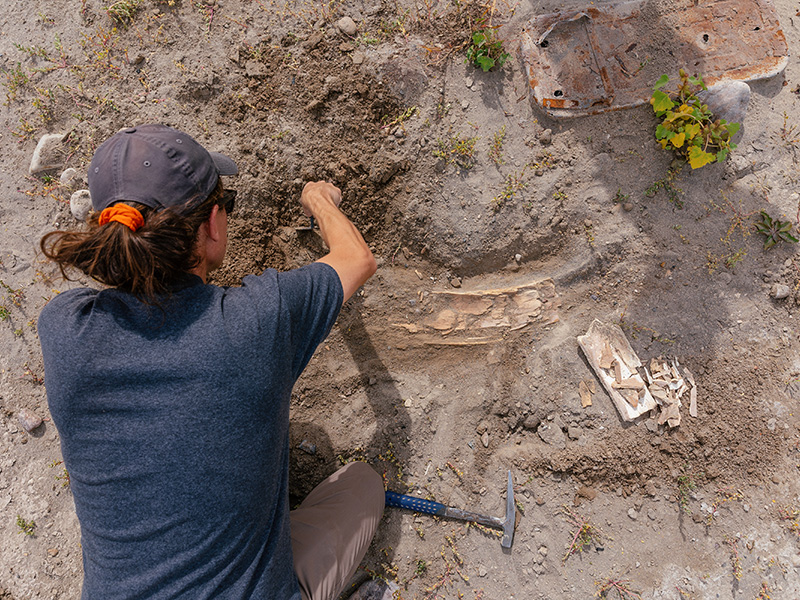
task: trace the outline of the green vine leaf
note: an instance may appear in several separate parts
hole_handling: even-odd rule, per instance
[[[688,157],[689,159],[689,163],[692,169],[697,169],[716,160],[716,155],[704,151],[696,146],[692,146],[689,151]]]
[[[653,90],[658,90],[668,83],[669,79],[668,75],[664,74],[659,79],[654,86]]]
[[[669,95],[663,92],[659,91],[655,91],[653,94],[652,99],[653,108],[656,113],[658,113],[669,110],[675,106],[675,103],[670,99]]]

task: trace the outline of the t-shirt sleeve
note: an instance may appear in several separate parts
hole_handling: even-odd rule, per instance
[[[300,268],[284,272],[267,271],[263,275],[246,277],[242,282],[254,292],[253,285],[255,279],[264,284],[266,279],[272,279],[277,286],[277,299],[272,295],[271,307],[261,307],[277,311],[282,324],[279,328],[288,338],[288,350],[291,354],[291,365],[293,377],[297,378],[305,367],[319,344],[325,339],[337,318],[343,302],[343,289],[336,271],[327,264],[316,262]]]

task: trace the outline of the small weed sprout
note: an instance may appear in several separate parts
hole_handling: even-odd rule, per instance
[[[756,222],[755,227],[757,232],[763,235],[765,239],[764,246],[765,250],[774,246],[779,242],[796,243],[800,240],[792,234],[792,223],[789,221],[781,221],[778,219],[772,219],[767,212],[762,210],[760,213],[760,220]]]
[[[772,596],[770,595],[772,590],[766,582],[762,582],[761,589],[758,594],[753,600],[772,600]]]
[[[785,148],[791,151],[794,160],[796,163],[797,155],[797,151],[800,146],[800,133],[796,124],[789,125],[787,113],[784,110],[783,117],[783,124],[779,132],[781,141]]]
[[[668,75],[663,75],[654,86],[654,91],[650,101],[656,115],[661,121],[656,128],[656,139],[663,149],[671,149],[680,157],[689,162],[693,170],[713,162],[722,162],[736,145],[731,142],[731,138],[739,131],[740,124],[714,118],[707,105],[702,103],[696,94],[700,91],[707,89],[700,76],[689,76],[684,70],[679,69],[680,83],[677,91],[671,94],[660,90],[670,81]]]
[[[54,476],[56,480],[61,482],[61,487],[67,488],[70,484],[70,477],[68,472],[66,468],[62,466],[61,472]],[[53,461],[49,466],[53,468],[63,465],[63,461]]]
[[[19,533],[22,533],[27,536],[31,536],[31,537],[35,535],[36,524],[34,520],[28,521],[24,519],[18,514],[16,518],[16,523],[19,529]]]
[[[691,493],[697,488],[696,476],[694,474],[685,472],[677,477],[677,496],[678,502],[682,510],[687,514],[691,514],[691,510],[689,507],[689,501]]]
[[[719,508],[728,502],[737,501],[741,502],[744,498],[744,496],[742,492],[738,490],[733,490],[726,488],[721,488],[717,490],[715,498],[710,507],[710,511],[706,521],[710,525],[718,514]]]
[[[26,85],[29,81],[28,75],[23,68],[21,63],[17,62],[15,67],[8,70],[4,68],[3,73],[5,80],[3,84],[6,88],[6,99],[4,104],[8,105],[15,100],[19,90]]]
[[[469,169],[475,165],[475,147],[478,137],[474,137],[468,138],[457,134],[445,140],[437,139],[437,148],[433,150],[433,155],[444,160],[446,164],[454,163],[464,169]]]
[[[787,506],[778,510],[781,520],[787,522],[788,529],[800,539],[800,510],[793,506]]]
[[[679,169],[669,169],[666,177],[656,181],[644,191],[646,197],[650,198],[654,197],[659,190],[664,190],[667,194],[670,201],[676,205],[679,209],[683,208],[683,203],[681,199],[682,190],[674,185],[674,181],[679,173]]]
[[[595,582],[598,589],[594,596],[598,598],[608,598],[610,593],[615,591],[619,600],[641,600],[641,595],[631,589],[631,581],[623,579],[618,579],[613,576],[599,582]]]
[[[725,543],[730,547],[730,559],[733,572],[733,575],[737,581],[741,580],[743,573],[738,547],[738,539],[725,536]]]
[[[501,192],[492,199],[492,204],[495,210],[499,210],[504,205],[509,202],[520,192],[526,188],[528,184],[524,180],[525,168],[520,173],[512,173],[506,176]]]
[[[496,67],[501,68],[511,55],[504,50],[502,40],[496,37],[494,29],[487,28],[478,30],[472,33],[471,42],[467,49],[467,62],[487,72]]]
[[[571,542],[561,562],[566,563],[567,559],[574,554],[580,553],[593,546],[597,547],[602,545],[602,532],[587,519],[574,512],[564,504],[561,509],[561,513],[569,524],[576,528],[571,534]]]
[[[614,204],[622,204],[626,202],[630,199],[630,194],[623,193],[619,187],[616,193],[612,200]]]
[[[500,165],[504,164],[503,151],[503,147],[506,134],[506,126],[504,125],[494,134],[492,144],[489,150],[488,155],[495,165],[499,167]]]
[[[44,378],[36,373],[30,366],[28,362],[25,362],[23,366],[23,378],[25,378],[37,385],[42,385],[44,382]]]
[[[392,120],[388,115],[382,118],[382,125],[381,129],[391,129],[398,125],[405,133],[405,123],[415,115],[419,114],[419,108],[416,106],[412,106],[401,113]]]
[[[135,15],[138,9],[141,0],[120,0],[106,7],[106,12],[113,22],[118,25],[123,25],[129,23]]]

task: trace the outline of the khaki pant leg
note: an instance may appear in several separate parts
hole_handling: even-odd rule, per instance
[[[290,513],[290,527],[295,570],[304,600],[334,600],[351,578],[363,558],[379,524],[384,508],[384,488],[381,476],[364,462],[353,462],[339,470],[315,487],[299,507]]]

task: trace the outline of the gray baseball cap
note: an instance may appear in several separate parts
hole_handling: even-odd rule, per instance
[[[182,206],[189,203],[189,211],[207,199],[216,186],[220,175],[235,175],[239,171],[233,160],[223,154],[208,151],[189,135],[178,130],[159,124],[146,124],[121,130],[100,145],[96,151],[89,167],[88,177],[89,189],[94,210],[99,211],[120,201],[135,201],[155,209]]]

